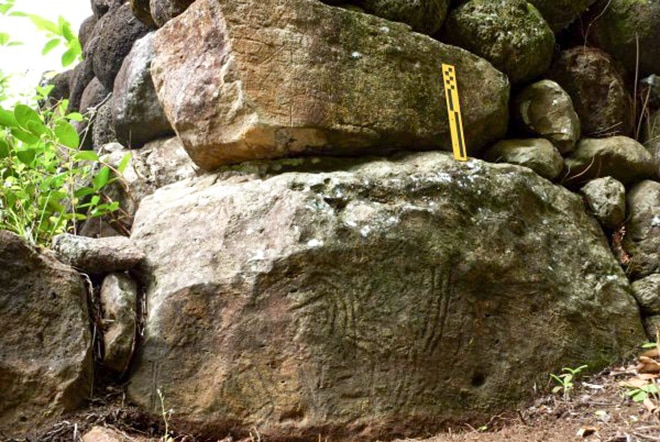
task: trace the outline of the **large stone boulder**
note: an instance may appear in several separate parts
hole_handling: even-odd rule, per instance
[[[441,37],[442,41],[462,47],[488,60],[498,69],[507,74],[512,83],[522,83],[530,80],[546,71],[551,63],[555,42],[554,34],[537,9],[525,0],[504,0],[496,2],[489,0],[471,0],[452,10],[448,17]]]
[[[47,253],[42,253],[27,244],[15,234],[0,230],[0,321],[3,325],[0,337],[0,434],[7,438],[15,437],[22,440],[27,431],[42,423],[78,406],[89,396],[93,373],[91,346],[92,342],[87,311],[87,302],[85,286],[79,274]]]
[[[101,19],[97,25],[102,29],[98,34],[98,42],[92,55],[94,74],[108,90],[112,90],[115,78],[121,67],[124,59],[131,49],[134,42],[149,32],[149,28],[136,18],[133,14],[130,4],[126,3],[121,6],[112,10]]]
[[[528,86],[515,96],[512,108],[512,117],[521,130],[527,133],[549,139],[562,155],[573,150],[576,143],[580,138],[581,129],[580,122],[570,97],[556,82],[549,80],[542,80]]]
[[[443,44],[413,31],[407,26],[372,16],[329,6],[314,0],[199,0],[156,32],[154,40],[155,57],[151,69],[157,92],[168,118],[194,162],[207,171],[228,163],[252,159],[281,157],[302,153],[318,153],[343,155],[395,149],[451,149],[441,63],[456,65],[468,151],[475,152],[505,134],[507,125],[509,84],[506,77],[485,61],[459,48]]]
[[[152,42],[154,33],[150,33],[134,43],[130,52],[124,60],[121,68],[114,82],[113,118],[117,140],[125,146],[135,148],[142,147],[145,143],[156,139],[174,135],[174,131],[166,118],[156,93],[150,72],[151,63],[154,55]]]
[[[653,273],[660,273],[660,182],[645,180],[634,187],[627,193],[627,206],[629,217],[626,224],[627,230],[623,245],[632,258],[627,269],[635,280]]]
[[[561,31],[574,21],[578,17],[588,9],[590,5],[596,0],[527,0],[538,9],[544,18],[555,32]]]
[[[175,423],[220,438],[229,432],[245,434],[254,427],[269,440],[316,440],[319,433],[333,440],[421,435],[436,429],[449,419],[490,414],[527,397],[532,384],[547,382],[548,373],[581,363],[596,371],[639,343],[644,334],[628,281],[612,255],[598,224],[585,212],[581,198],[522,167],[471,160],[464,164],[439,151],[388,159],[332,159],[284,160],[252,164],[163,187],[140,203],[131,238],[148,254],[142,275],[146,283],[147,312],[145,336],[128,388],[130,399],[159,415],[158,388],[176,408]]]
[[[445,19],[450,1],[448,0],[363,0],[358,3],[363,7],[366,12],[394,21],[402,22],[410,25],[414,31],[431,35],[439,31]]]
[[[564,162],[561,155],[555,146],[548,140],[541,138],[539,139],[509,139],[500,141],[487,151],[484,157],[487,160],[493,162],[505,162],[522,166],[528,167],[541,176],[550,180],[557,178],[562,171],[564,166]]]
[[[575,151],[564,160],[568,170],[566,178],[567,183],[575,184],[584,183],[594,178],[609,176],[627,185],[643,180],[652,176],[655,171],[652,156],[643,145],[631,138],[620,136],[605,138],[585,138],[579,142]]]
[[[660,73],[660,25],[660,3],[656,0],[599,0],[593,8],[592,14],[593,20],[589,26],[589,37],[597,45],[622,62],[630,73],[638,72],[643,76]]]
[[[579,46],[571,49],[562,51],[548,73],[549,78],[555,81],[570,95],[581,122],[583,135],[589,137],[606,137],[616,135],[632,135],[633,123],[633,113],[632,100],[628,92],[621,72],[611,58],[605,53],[597,49],[583,46]]]

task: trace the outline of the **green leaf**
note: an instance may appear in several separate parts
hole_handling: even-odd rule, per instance
[[[11,133],[14,137],[27,144],[32,145],[36,144],[40,141],[40,137],[36,136],[31,133],[26,131],[19,127],[11,127]]]
[[[60,38],[54,38],[50,40],[44,45],[44,46],[42,50],[42,55],[45,55],[52,51],[52,50],[60,44],[61,40]]]
[[[9,127],[9,128],[16,127],[18,124],[14,116],[14,113],[10,111],[6,110],[1,107],[0,108],[0,126]]]
[[[632,391],[631,397],[634,402],[641,402],[645,400],[648,396],[648,395],[645,391],[640,389],[637,389]]]
[[[58,21],[60,32],[59,34],[63,36],[67,41],[71,41],[77,39],[77,38],[74,34],[71,29],[71,26],[69,22],[61,16],[59,16]]]
[[[16,155],[21,162],[28,166],[32,163],[35,158],[36,154],[36,149],[23,149],[25,150],[20,150],[16,151]]]
[[[0,14],[5,15],[13,6],[13,4],[11,3],[0,4]]]
[[[131,153],[126,153],[122,158],[117,167],[118,171],[123,174],[130,161],[132,156]]]
[[[83,121],[84,118],[82,114],[77,112],[73,112],[68,114],[64,117],[71,121]]]
[[[107,183],[109,179],[110,175],[110,170],[107,166],[103,166],[99,171],[92,181],[94,187],[97,191],[102,189]]]
[[[74,49],[70,48],[65,52],[63,53],[61,59],[61,63],[63,67],[66,67],[70,65],[75,61],[76,61],[77,55],[78,55]]]
[[[9,144],[4,140],[0,138],[0,159],[9,157],[10,151]]]
[[[48,31],[56,35],[60,35],[60,29],[58,25],[53,22],[35,14],[25,14],[34,24],[38,29]]]
[[[10,42],[11,38],[11,37],[8,33],[2,32],[0,32],[0,45],[4,46],[8,44]]]
[[[74,156],[74,160],[77,161],[99,161],[99,158],[97,153],[93,151],[78,151]]]
[[[22,128],[36,135],[40,135],[47,130],[39,115],[35,110],[28,106],[23,104],[17,104],[14,110],[14,115],[15,119]]]
[[[59,143],[65,146],[72,148],[76,148],[79,146],[80,142],[79,136],[75,128],[71,124],[64,120],[59,120],[56,124],[54,129],[55,135]]]

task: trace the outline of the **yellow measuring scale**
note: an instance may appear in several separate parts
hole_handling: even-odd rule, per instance
[[[456,71],[454,65],[442,64],[442,68],[446,101],[447,107],[454,158],[460,161],[467,161],[467,151],[464,137],[462,121],[456,77]]]

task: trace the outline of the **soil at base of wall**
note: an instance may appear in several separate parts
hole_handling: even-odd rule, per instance
[[[394,442],[558,442],[577,441],[600,442],[651,442],[660,441],[660,398],[650,395],[646,403],[633,401],[620,384],[635,375],[633,365],[625,367],[613,366],[594,376],[586,376],[579,379],[566,399],[559,394],[540,395],[528,406],[516,411],[495,416],[477,427],[466,424],[448,428],[444,433],[421,439],[400,439]],[[125,403],[125,397],[121,388],[105,387],[103,392],[97,392],[98,398],[92,400],[87,408],[59,419],[24,439],[10,439],[6,442],[76,442],[82,440],[82,436],[95,425],[112,429],[130,442],[211,442],[191,435],[177,433],[176,428],[170,428],[170,439],[165,439],[165,424],[162,418],[147,416],[135,407]],[[255,431],[248,439],[233,439],[229,436],[212,442],[268,442],[266,438]],[[324,442],[333,440],[322,436],[318,439]]]

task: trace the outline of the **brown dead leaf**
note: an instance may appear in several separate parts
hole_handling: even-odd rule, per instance
[[[648,350],[642,353],[640,356],[651,358],[657,358],[660,356],[660,352],[658,348],[657,347]]]
[[[636,377],[628,379],[628,380],[619,382],[621,383],[618,384],[623,387],[636,388],[640,388],[649,384],[650,383],[648,379],[642,379],[641,375]]]
[[[654,359],[644,356],[640,356],[638,359],[640,363],[636,368],[639,373],[660,373],[660,363]]]
[[[654,414],[658,412],[658,405],[653,402],[649,397],[647,397],[643,400],[643,404],[645,407],[649,412]]]

